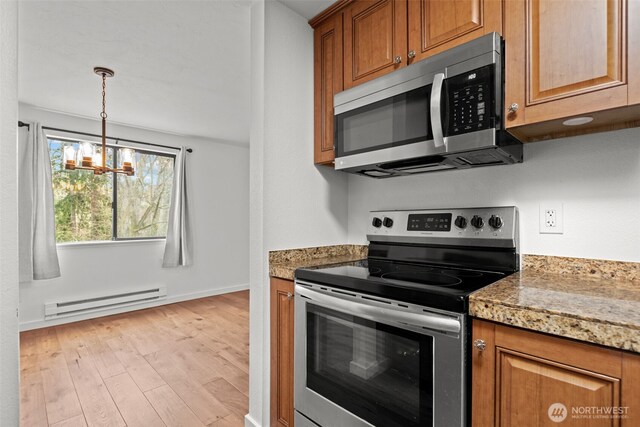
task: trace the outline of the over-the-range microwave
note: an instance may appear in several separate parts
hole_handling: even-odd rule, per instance
[[[491,33],[366,83],[334,95],[335,169],[379,178],[450,169],[457,169],[522,162],[522,143],[504,130],[503,106],[504,102],[503,61],[504,42],[498,33]]]

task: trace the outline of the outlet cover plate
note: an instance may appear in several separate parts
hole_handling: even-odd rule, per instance
[[[544,234],[563,234],[563,204],[558,202],[545,202],[539,204],[539,233]],[[550,225],[550,222],[554,222],[554,225]]]

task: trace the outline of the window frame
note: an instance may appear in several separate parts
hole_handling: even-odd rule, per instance
[[[56,239],[56,245],[63,245],[67,246],[74,245],[99,244],[114,242],[156,241],[161,240],[166,240],[166,232],[164,236],[142,237],[118,237],[117,233],[118,229],[117,223],[118,219],[117,208],[118,205],[117,200],[118,193],[117,188],[117,174],[112,173],[112,197],[111,208],[112,212],[111,231],[111,240],[92,240],[59,242]],[[117,165],[119,149],[126,148],[133,148],[137,153],[144,154],[149,154],[171,158],[173,162],[173,170],[175,173],[175,165],[177,154],[164,151],[160,151],[144,148],[140,148],[135,145],[123,144],[118,144],[118,138],[115,143],[106,142],[106,146],[113,149],[113,164]],[[45,129],[48,144],[52,140],[75,143],[88,142],[93,143],[99,146],[101,142],[96,140],[85,138],[80,138],[47,133]],[[70,130],[63,133],[74,134]],[[78,135],[87,136],[84,133]],[[51,161],[51,153],[49,157]]]

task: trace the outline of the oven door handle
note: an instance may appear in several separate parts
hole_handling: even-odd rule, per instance
[[[401,311],[354,301],[349,301],[338,295],[331,295],[296,284],[295,289],[296,294],[300,295],[312,301],[331,309],[354,315],[383,323],[388,322],[395,322],[412,326],[426,328],[438,331],[454,333],[460,333],[461,329],[461,324],[458,320],[432,313],[418,313]]]

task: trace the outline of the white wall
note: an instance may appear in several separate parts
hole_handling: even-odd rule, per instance
[[[264,156],[265,244],[267,250],[327,245],[344,242],[347,231],[347,176],[324,166],[313,166],[313,31],[305,19],[276,1],[266,1],[265,94],[265,152]]]
[[[250,312],[249,411],[245,418],[245,427],[258,427],[268,424],[268,405],[264,396],[269,387],[269,373],[265,347],[265,339],[268,335],[267,330],[269,323],[265,321],[269,297],[268,289],[264,282],[265,257],[264,251],[264,120],[265,78],[264,74],[265,36],[265,2],[255,1],[251,9],[251,102],[250,157]]]
[[[494,205],[516,205],[520,210],[521,253],[605,259],[640,262],[640,129],[631,129],[527,144],[524,148],[524,163],[510,166],[490,167],[464,171],[452,171],[380,180],[357,176],[349,177],[349,243],[365,243],[368,211],[378,209],[427,208]],[[564,204],[564,235],[538,234],[539,204],[545,201],[558,201]]]
[[[165,241],[131,242],[110,242],[105,244],[58,246],[62,277],[55,279],[20,283],[20,320],[22,329],[47,326],[57,321],[43,321],[44,303],[158,285],[167,285],[167,303],[244,289],[248,289],[249,271],[249,146],[199,138],[180,136],[108,123],[107,135],[173,146],[185,145],[195,150],[188,158],[189,173],[188,177],[190,204],[193,214],[194,261],[191,267],[164,270],[161,266]],[[41,110],[20,104],[20,121],[38,121],[46,126],[100,134],[100,126],[98,121]],[[92,317],[115,313],[121,309],[95,313]],[[85,317],[75,316],[61,321],[75,321]],[[131,307],[135,309],[155,305],[152,304]],[[22,138],[27,130],[21,130]]]
[[[17,158],[16,139],[18,111],[17,90],[17,1],[0,1],[0,163],[0,246],[0,426],[17,426],[19,422],[19,343],[17,309],[18,305],[18,257],[17,234],[17,179],[16,164]]]
[[[346,243],[347,238],[347,176],[324,167],[313,167],[313,32],[305,19],[275,0],[255,3],[252,13],[252,120],[251,153],[252,160],[251,191],[252,224],[251,235],[251,321],[250,412],[246,420],[247,425],[269,425],[269,361],[268,250]]]

